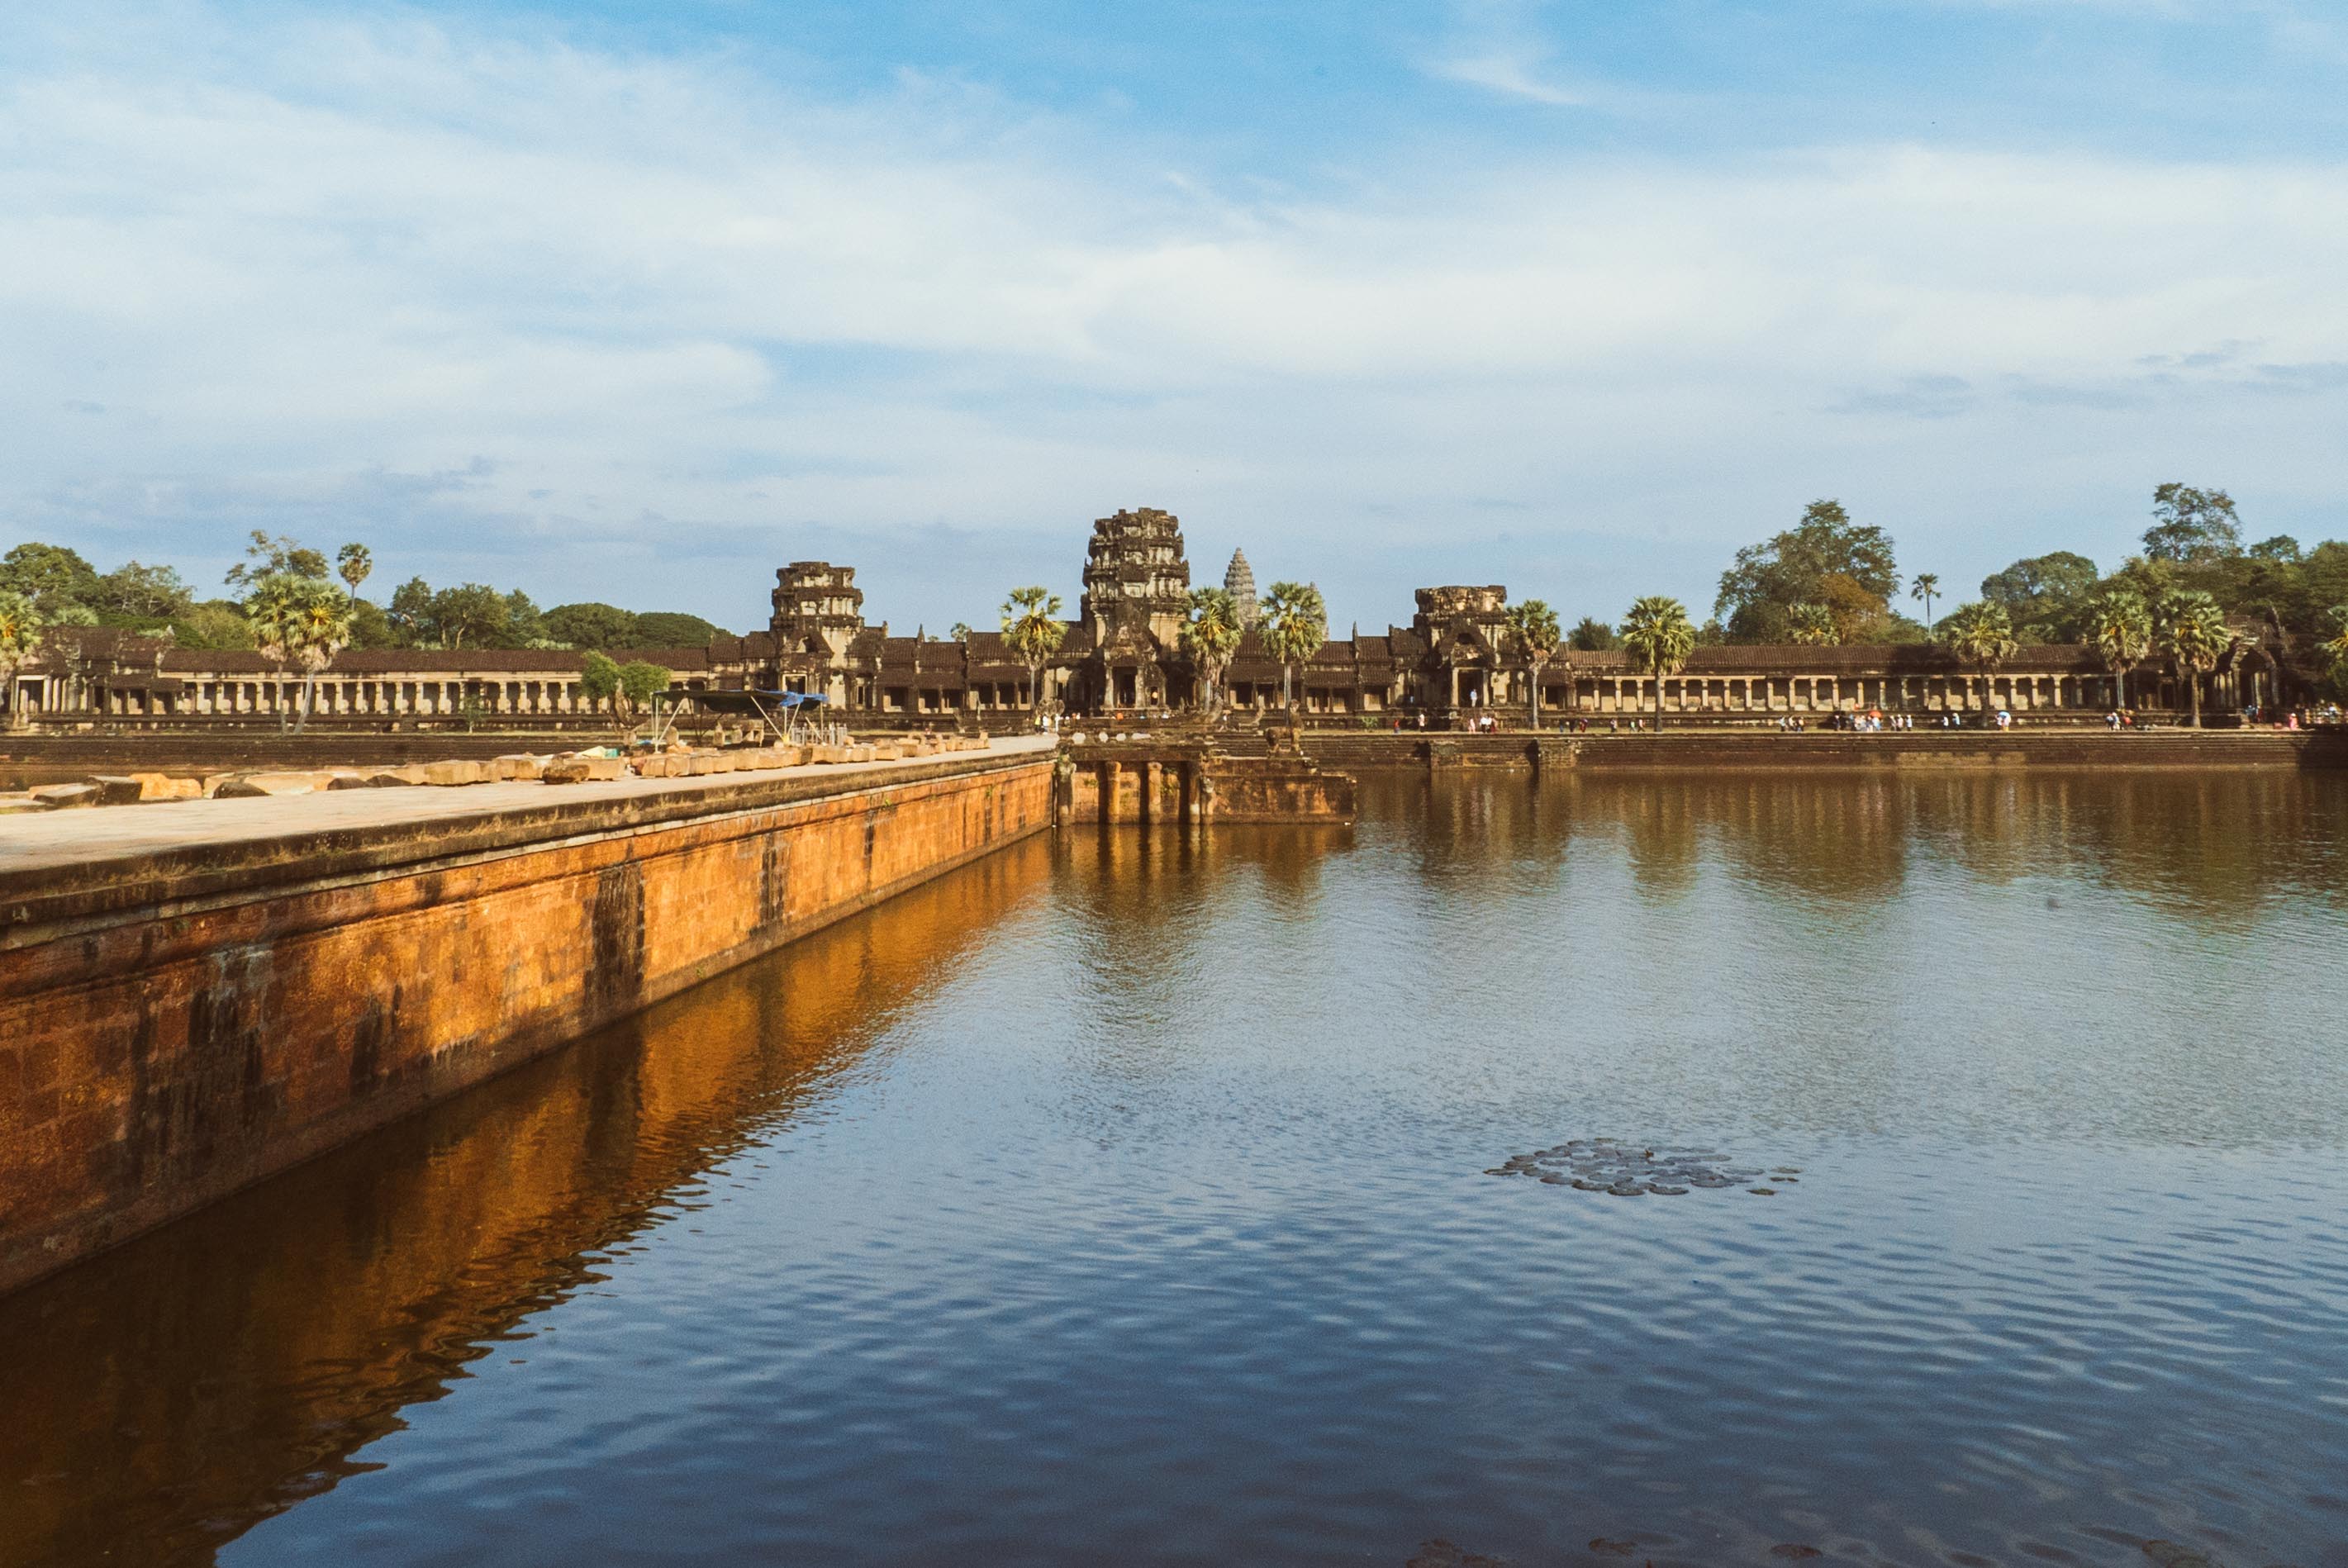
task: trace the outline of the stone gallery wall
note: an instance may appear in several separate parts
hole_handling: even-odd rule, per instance
[[[17,1284],[214,1199],[842,916],[1049,825],[1053,780],[1049,759],[1035,757],[917,764],[899,775],[675,785],[623,798],[561,799],[544,808],[103,857],[70,869],[0,870],[0,1290]]]

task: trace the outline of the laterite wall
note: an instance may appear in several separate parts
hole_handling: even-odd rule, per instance
[[[0,880],[0,1291],[201,1205],[744,960],[1049,825],[1053,784],[1048,758],[942,765],[861,788],[796,780],[693,787],[574,805],[550,787],[544,810],[325,834],[302,852],[209,859],[184,851],[150,868],[112,861],[77,876]]]

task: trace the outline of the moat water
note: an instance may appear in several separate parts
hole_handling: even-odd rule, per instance
[[[2239,774],[2188,779],[2054,773],[1901,778],[1371,779],[1354,830],[1220,830],[1194,844],[1130,830],[1035,840],[0,1305],[0,1563],[451,1564],[699,1563],[1394,1564],[1437,1538],[1513,1563],[1776,1564],[1811,1547],[1831,1564],[2143,1564],[2155,1537],[2239,1566],[2348,1563],[2348,778]],[[1602,1136],[1756,1172],[1730,1185],[1627,1196],[1486,1172],[1509,1157]]]

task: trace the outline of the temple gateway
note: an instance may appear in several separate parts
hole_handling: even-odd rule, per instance
[[[857,725],[1010,727],[1035,723],[1041,710],[1123,722],[1196,711],[1205,683],[1179,641],[1192,583],[1178,518],[1147,507],[1096,520],[1088,543],[1076,615],[1036,680],[1000,632],[903,636],[868,623],[853,567],[798,561],[778,570],[767,630],[695,647],[605,651],[667,667],[681,688],[818,693]],[[1664,714],[1723,719],[1879,707],[1892,712],[2106,710],[2121,702],[2116,677],[2089,645],[2024,646],[1989,674],[1966,668],[1939,645],[1728,645],[1697,647],[1684,670],[1660,681]],[[1512,723],[1528,712],[1534,673],[1506,634],[1507,587],[1493,585],[1420,587],[1409,624],[1330,640],[1293,670],[1297,707],[1308,722],[1453,727],[1492,711]],[[300,700],[301,679],[256,653],[182,649],[164,641],[115,631],[61,627],[9,684],[11,721],[271,719]],[[345,650],[318,677],[312,722],[411,719],[592,721],[601,717],[581,690],[582,651],[438,649]],[[1619,652],[1560,651],[1540,672],[1544,722],[1653,712],[1658,684]],[[2254,626],[2245,625],[2219,668],[2201,676],[2205,709],[2300,700],[2311,676]],[[1257,635],[1255,577],[1243,553],[1235,553],[1223,577],[1250,626],[1221,683],[1226,705],[1247,712],[1281,707],[1283,673]],[[2183,709],[2188,692],[2173,673],[2149,663],[2128,677],[2127,702],[2147,710]]]

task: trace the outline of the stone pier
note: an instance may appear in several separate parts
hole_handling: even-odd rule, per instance
[[[1112,742],[1071,746],[1063,756],[1062,820],[1070,823],[1135,824],[1352,822],[1354,813],[1354,782],[1350,775],[1327,769],[1291,749],[1265,756],[1234,757],[1196,743]]]
[[[802,934],[1050,825],[1055,776],[1049,743],[1026,740],[977,755],[743,775],[566,785],[489,784],[459,790],[360,789],[282,799],[198,801],[19,818],[0,822],[0,1291],[185,1212]]]

